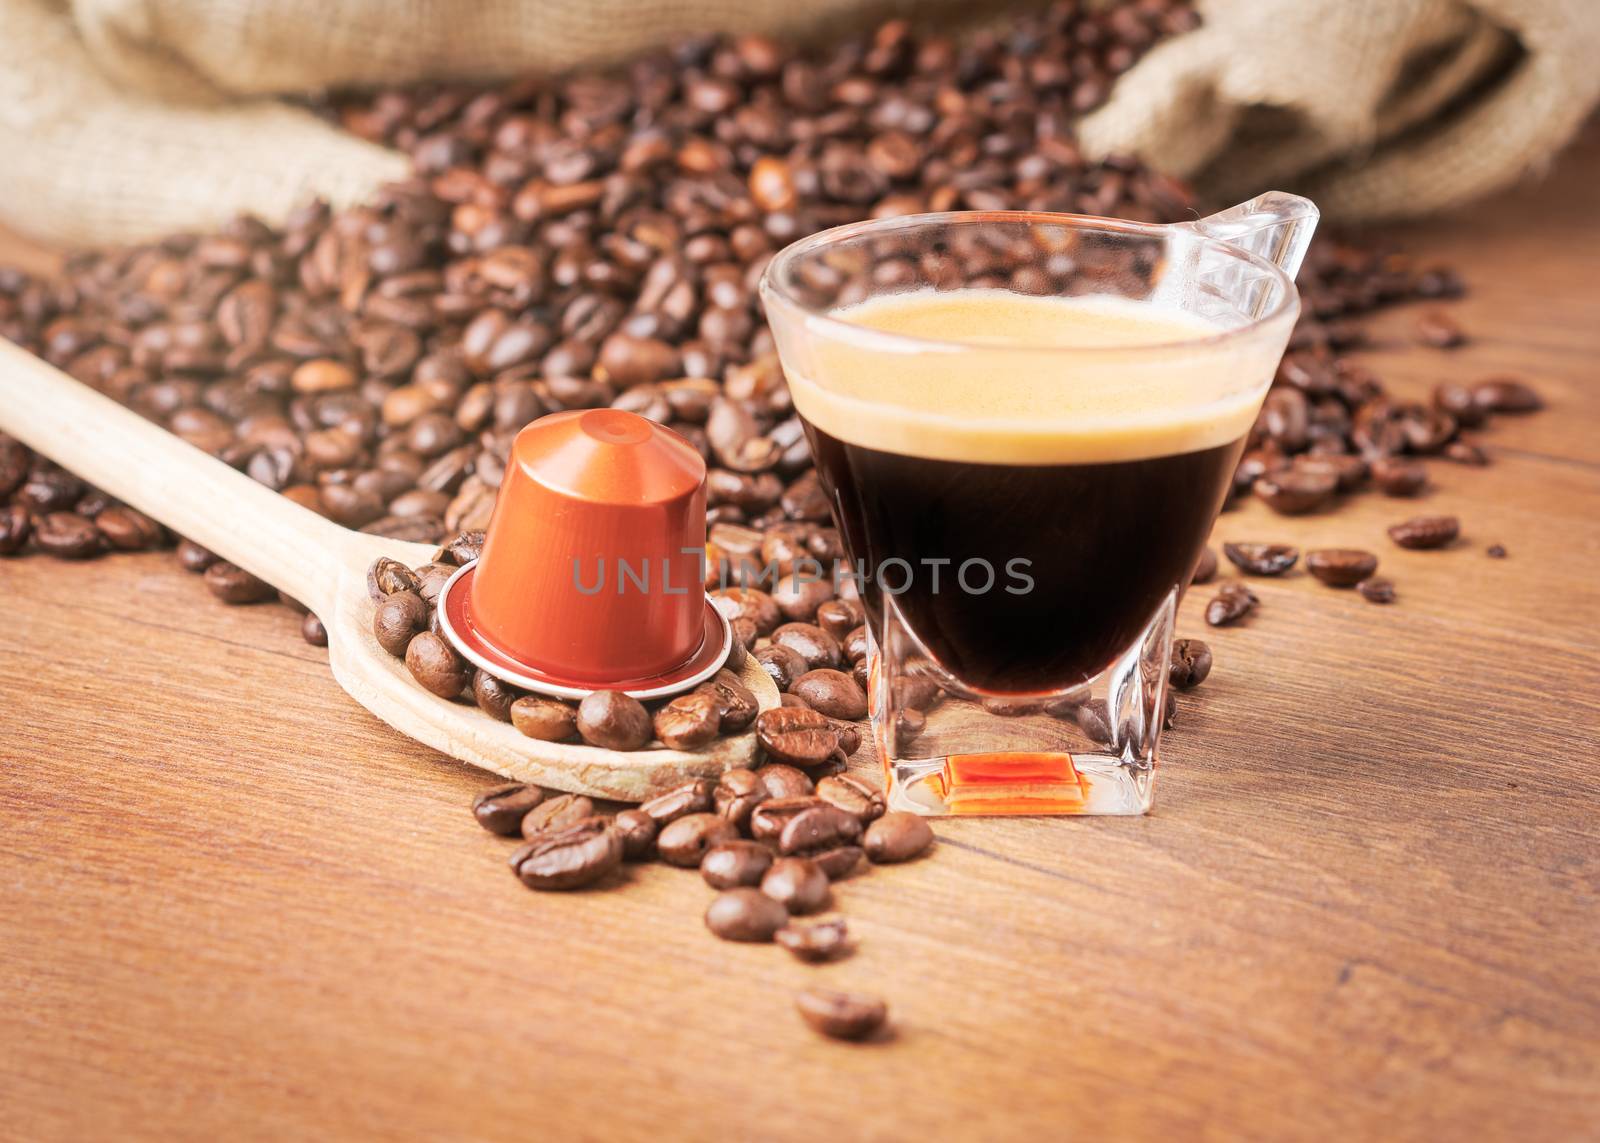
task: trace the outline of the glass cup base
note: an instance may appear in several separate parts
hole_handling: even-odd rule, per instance
[[[870,670],[872,726],[885,771],[889,808],[936,816],[1019,815],[1137,815],[1150,811],[1167,699],[1167,678],[1177,591],[1168,596],[1139,637],[1104,671],[1081,685],[1059,693],[1022,696],[983,695],[962,687],[921,650],[892,605],[886,608],[884,638],[872,637]]]

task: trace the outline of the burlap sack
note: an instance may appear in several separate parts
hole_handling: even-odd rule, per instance
[[[0,221],[62,245],[116,242],[214,225],[242,209],[273,220],[315,191],[343,204],[404,171],[404,161],[271,97],[326,89],[438,78],[493,78],[615,59],[684,31],[826,32],[893,12],[975,11],[955,0],[317,0],[0,0]],[[1228,199],[1274,185],[1309,187],[1333,213],[1358,216],[1421,212],[1504,185],[1554,153],[1595,100],[1600,70],[1586,65],[1600,49],[1600,3],[1595,0],[1201,0],[1207,26],[1157,49],[1121,81],[1111,103],[1086,124],[1088,141],[1100,150],[1134,150]]]

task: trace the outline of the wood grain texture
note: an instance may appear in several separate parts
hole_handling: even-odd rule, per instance
[[[1437,489],[1414,504],[1364,497],[1331,516],[1291,522],[1252,508],[1223,517],[1216,538],[1360,544],[1378,551],[1402,598],[1386,609],[1295,575],[1259,585],[1262,608],[1240,629],[1204,630],[1202,590],[1184,603],[1179,630],[1213,642],[1217,672],[1178,708],[1153,815],[1131,820],[942,820],[930,859],[855,877],[837,895],[861,942],[855,957],[820,969],[708,937],[698,917],[710,895],[695,875],[658,867],[628,871],[626,891],[532,895],[503,868],[509,846],[472,825],[466,805],[486,776],[396,736],[342,695],[284,608],[222,609],[159,554],[73,567],[36,559],[0,563],[0,817],[7,833],[0,849],[0,1136],[33,1139],[131,1138],[852,1139],[1593,1139],[1600,1126],[1600,529],[1600,219],[1592,209],[1600,146],[1593,136],[1545,183],[1405,235],[1408,248],[1462,266],[1474,293],[1454,308],[1474,340],[1448,353],[1412,345],[1413,310],[1385,316],[1370,362],[1401,392],[1421,394],[1437,378],[1516,370],[1540,385],[1552,408],[1487,432],[1491,470],[1433,465]],[[891,1001],[897,1041],[853,1048],[815,1040],[791,1013],[789,991],[807,981],[879,991]],[[1403,552],[1382,528],[1415,511],[1459,512],[1466,536],[1449,552]]]

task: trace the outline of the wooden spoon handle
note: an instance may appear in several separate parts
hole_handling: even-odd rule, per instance
[[[319,613],[332,613],[337,581],[351,533],[265,487],[7,341],[0,339],[0,428],[100,488],[287,593]]]

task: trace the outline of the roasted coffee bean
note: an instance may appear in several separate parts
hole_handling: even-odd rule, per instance
[[[1526,413],[1541,409],[1544,403],[1538,392],[1521,379],[1510,376],[1497,376],[1477,382],[1471,388],[1472,401],[1476,408],[1486,413]]]
[[[595,814],[595,807],[591,799],[583,795],[562,794],[545,798],[535,805],[529,807],[520,825],[520,832],[525,839],[532,840],[543,834],[563,829],[589,818]]]
[[[1380,457],[1371,462],[1371,475],[1374,483],[1386,496],[1405,497],[1417,495],[1427,485],[1427,468],[1419,462],[1393,457]]]
[[[934,835],[925,818],[919,815],[903,811],[895,811],[886,814],[868,826],[862,844],[869,860],[876,864],[904,862],[922,855],[933,843]]]
[[[86,487],[83,482],[71,474],[53,467],[35,467],[15,495],[16,499],[38,516],[53,514],[68,514],[85,493]]]
[[[725,772],[720,778],[713,794],[714,811],[742,831],[748,827],[751,814],[756,806],[767,799],[769,795],[765,783],[755,771],[736,769]]]
[[[851,676],[833,669],[815,669],[807,672],[796,679],[790,689],[815,710],[831,718],[853,720],[864,718],[868,712],[866,695]]]
[[[35,519],[32,528],[33,542],[38,549],[59,559],[80,560],[100,555],[106,548],[104,537],[91,520],[71,512],[50,512]]]
[[[546,831],[518,849],[511,857],[511,867],[524,884],[534,889],[555,891],[581,888],[594,884],[618,868],[623,860],[623,841],[604,817],[589,817],[555,830]]]
[[[403,658],[413,637],[427,629],[429,620],[429,609],[420,596],[412,591],[398,591],[386,596],[374,611],[373,630],[375,639],[384,650],[398,658]]]
[[[808,923],[791,922],[775,934],[775,941],[798,959],[807,963],[820,963],[838,958],[849,948],[849,938],[847,925],[843,918],[833,918]]]
[[[753,657],[770,676],[780,692],[787,692],[799,678],[809,670],[809,666],[803,656],[791,648],[777,644],[770,644],[757,650]]]
[[[1335,587],[1350,587],[1373,575],[1379,563],[1376,555],[1360,549],[1318,549],[1308,552],[1306,559],[1306,569],[1316,578],[1327,585]]]
[[[821,778],[816,785],[816,796],[842,810],[855,816],[865,825],[883,815],[886,810],[886,802],[882,791],[863,779],[849,774],[841,774]]]
[[[367,591],[374,602],[381,603],[385,597],[400,592],[411,591],[420,594],[420,583],[416,574],[399,561],[386,557],[380,557],[370,566],[367,577]]]
[[[697,867],[710,848],[723,842],[736,839],[739,833],[733,825],[713,813],[701,812],[680,817],[661,828],[657,837],[657,850],[662,860],[673,865],[689,868]]]
[[[1209,547],[1203,547],[1192,572],[1190,582],[1194,584],[1205,584],[1210,582],[1215,576],[1218,566],[1217,554]]]
[[[1260,477],[1253,484],[1253,493],[1273,510],[1285,515],[1298,515],[1315,511],[1325,506],[1332,497],[1338,485],[1338,478],[1329,473],[1299,468],[1293,468]]]
[[[480,557],[486,533],[482,531],[467,531],[456,534],[437,554],[434,561],[460,567],[474,562]]]
[[[1497,543],[1489,545],[1486,549],[1486,554],[1489,558],[1498,559],[1503,559],[1507,557],[1508,553],[1506,548],[1502,544]]]
[[[431,606],[436,604],[439,593],[447,582],[455,573],[456,569],[449,565],[436,563],[432,563],[413,570],[418,583],[417,592]]]
[[[757,840],[777,840],[788,823],[800,815],[827,804],[817,797],[806,795],[772,796],[755,807],[750,817],[750,833]]]
[[[1456,463],[1478,467],[1486,466],[1491,462],[1488,454],[1476,443],[1459,438],[1447,445],[1442,454],[1445,458]]]
[[[839,733],[827,716],[815,710],[789,707],[780,707],[762,712],[756,721],[757,739],[770,761],[797,767],[814,768],[844,761],[845,756],[841,748]]]
[[[754,623],[759,634],[768,635],[780,624],[782,614],[778,606],[771,596],[764,591],[751,587],[731,587],[713,594],[712,600],[722,614],[731,620],[742,617]]]
[[[1437,549],[1449,545],[1457,539],[1460,529],[1459,520],[1452,516],[1422,516],[1413,518],[1387,528],[1387,532],[1394,543],[1403,548],[1416,550]]]
[[[1476,403],[1473,391],[1466,386],[1453,382],[1443,382],[1435,386],[1432,395],[1433,404],[1435,408],[1454,417],[1460,426],[1469,428],[1481,425],[1484,421],[1487,410]]]
[[[1170,685],[1176,688],[1187,690],[1199,685],[1209,676],[1213,665],[1213,657],[1210,647],[1199,639],[1181,638],[1173,640],[1168,676]]]
[[[754,841],[736,839],[719,843],[707,850],[700,864],[700,873],[707,884],[716,889],[758,886],[775,861],[771,848]]]
[[[690,814],[701,814],[710,812],[713,808],[712,783],[704,779],[695,779],[645,801],[638,808],[648,815],[660,825],[664,825]]]
[[[577,706],[577,729],[584,741],[590,745],[617,751],[633,751],[645,746],[651,739],[653,732],[652,719],[641,703],[621,691],[600,690],[589,693]]]
[[[727,670],[722,670],[712,679],[696,688],[696,693],[710,694],[716,699],[721,712],[719,727],[723,734],[733,734],[744,730],[755,720],[759,711],[759,703],[755,696],[737,677]]]
[[[836,639],[817,625],[809,623],[792,622],[778,626],[771,635],[772,644],[789,648],[801,656],[809,669],[836,667],[842,660],[842,653]]]
[[[848,1041],[860,1041],[875,1035],[885,1026],[887,1019],[887,1005],[879,998],[865,994],[841,992],[819,988],[809,988],[796,994],[795,1001],[797,1010],[807,1025],[822,1035]]]
[[[858,599],[835,599],[824,602],[818,609],[816,615],[816,622],[823,630],[837,641],[845,639],[849,633],[862,625],[865,619],[864,608]]]
[[[1205,615],[1207,623],[1213,626],[1225,626],[1238,622],[1257,605],[1258,599],[1252,591],[1237,581],[1230,581],[1222,585],[1218,592],[1208,603]]]
[[[192,541],[181,539],[177,546],[177,554],[180,565],[186,570],[195,573],[202,573],[219,559],[215,555]]]
[[[922,711],[913,707],[907,707],[897,713],[895,723],[895,737],[898,748],[903,750],[918,738],[926,729],[927,717]]]
[[[862,836],[862,824],[858,818],[827,803],[823,803],[795,814],[784,823],[778,837],[779,852],[785,855],[802,855],[829,850],[837,846],[855,844]],[[770,802],[763,807],[774,805]]]
[[[768,797],[775,799],[809,797],[814,791],[814,784],[812,779],[802,771],[792,766],[780,764],[769,764],[754,772],[762,781]]]
[[[452,700],[458,697],[471,681],[473,670],[445,639],[431,631],[423,631],[412,638],[405,650],[404,661],[413,678],[425,689],[439,697]]]
[[[1067,712],[1083,733],[1091,742],[1108,746],[1113,740],[1113,729],[1105,700],[1101,699],[1094,699],[1087,702],[1071,706]]]
[[[474,673],[471,686],[474,700],[477,706],[492,717],[503,722],[511,722],[511,706],[521,696],[519,692],[501,680],[480,669]]]
[[[328,638],[325,626],[315,614],[308,612],[302,617],[301,628],[302,638],[307,644],[318,647],[326,647],[328,643]]]
[[[653,722],[655,736],[667,747],[678,750],[693,751],[703,748],[717,737],[722,717],[722,708],[716,696],[705,691],[677,696],[656,712]]]
[[[782,903],[790,914],[801,915],[816,912],[826,908],[832,898],[829,878],[816,864],[802,857],[781,857],[775,861],[760,881],[760,891]],[[753,846],[758,843],[745,843]]]
[[[535,695],[527,695],[513,700],[508,711],[510,721],[522,735],[541,741],[560,742],[574,737],[578,732],[576,708],[561,700]]]
[[[721,939],[745,942],[768,942],[788,923],[789,914],[782,904],[755,888],[741,887],[726,890],[718,895],[708,907],[705,916],[705,925]]]
[[[475,798],[472,809],[475,819],[485,830],[504,836],[520,836],[522,823],[526,815],[544,800],[544,793],[539,787],[520,783],[510,783],[484,791]]]
[[[655,855],[655,844],[659,829],[657,821],[639,809],[629,809],[618,812],[613,819],[613,827],[622,840],[624,860],[632,862],[648,860]]]
[[[205,585],[215,597],[228,604],[239,605],[275,601],[278,595],[277,590],[269,584],[231,563],[220,561],[209,566],[203,574]]]
[[[1440,348],[1453,348],[1465,343],[1466,337],[1458,323],[1447,313],[1441,310],[1428,310],[1417,319],[1416,330],[1418,338],[1425,344]]]
[[[841,645],[846,657],[853,665],[861,663],[867,657],[869,649],[868,634],[865,625],[854,629],[848,633]]]
[[[859,864],[863,856],[863,851],[859,845],[840,845],[825,849],[813,851],[807,854],[808,859],[812,861],[832,880],[840,880],[849,875]]]
[[[1397,596],[1393,582],[1387,578],[1375,576],[1360,582],[1356,585],[1356,590],[1369,602],[1380,604],[1392,603]]]
[[[123,551],[140,551],[160,546],[164,539],[161,526],[151,518],[125,505],[111,505],[94,516],[94,522],[111,548]]]
[[[26,508],[19,504],[0,506],[0,555],[11,555],[21,551],[28,540],[32,529],[32,519]]]
[[[1299,549],[1288,545],[1265,543],[1225,543],[1222,548],[1229,561],[1246,573],[1263,576],[1273,576],[1280,575],[1292,568],[1299,559]]]

